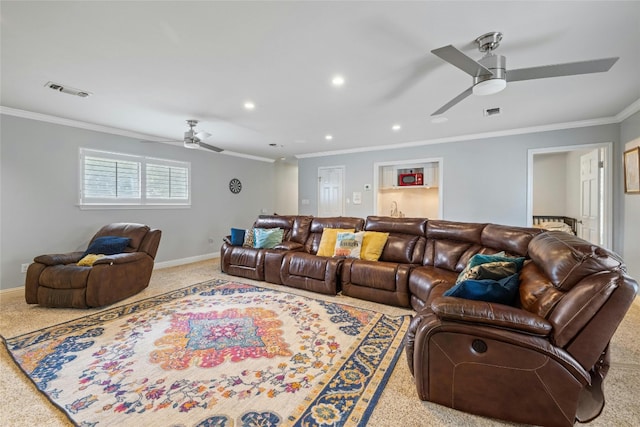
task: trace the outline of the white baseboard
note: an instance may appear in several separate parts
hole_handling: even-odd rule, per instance
[[[154,269],[160,269],[183,265],[195,262],[218,258],[220,257],[220,252],[215,252],[213,253],[207,254],[184,258],[154,263]],[[24,286],[15,287],[6,289],[0,289],[0,295],[7,293],[21,291],[19,292],[24,292]]]
[[[220,252],[213,252],[215,253],[206,254],[190,257],[172,260],[161,262],[156,262],[154,265],[154,269],[160,269],[178,266],[195,262],[207,260],[216,258],[220,257]]]

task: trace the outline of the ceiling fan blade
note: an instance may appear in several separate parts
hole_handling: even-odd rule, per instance
[[[608,71],[615,63],[620,58],[616,57],[594,60],[582,61],[576,62],[518,69],[514,70],[507,70],[506,80],[509,82],[554,77],[575,75],[604,72]]]
[[[437,58],[430,56],[423,56],[423,57],[406,66],[396,74],[405,74],[405,76],[390,90],[380,99],[384,103],[392,101],[402,96],[419,84],[433,71],[440,66],[444,66],[444,63],[440,62]]]
[[[474,86],[470,87],[454,98],[431,115],[431,116],[435,116],[443,113],[461,101],[467,97],[472,94],[472,89],[473,87]]]
[[[432,53],[455,66],[473,77],[484,75],[494,75],[491,71],[462,52],[453,46],[449,45],[430,51]]]
[[[205,139],[210,137],[211,135],[210,133],[203,131],[201,131],[197,133],[196,132],[195,136],[200,139]]]
[[[145,143],[181,143],[184,141],[178,140],[141,140],[138,142]]]
[[[197,143],[200,147],[216,152],[220,152],[224,151],[224,149],[207,144],[201,141]]]

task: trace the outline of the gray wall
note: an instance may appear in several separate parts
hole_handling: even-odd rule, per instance
[[[113,222],[140,222],[162,230],[163,234],[156,261],[165,263],[186,258],[207,256],[218,252],[223,238],[232,226],[249,227],[261,211],[271,212],[275,211],[274,182],[274,167],[272,163],[195,150],[159,143],[143,143],[130,138],[5,115],[0,115],[1,198],[0,202],[1,270],[0,290],[24,285],[24,274],[20,273],[20,264],[29,262],[37,255],[86,249],[88,241],[101,225]],[[81,210],[78,206],[79,147],[83,147],[192,162],[192,207],[187,209],[117,209]],[[240,178],[243,186],[241,193],[234,195],[228,189],[229,180],[235,177]]]
[[[489,222],[523,226],[527,224],[526,210],[527,192],[527,171],[528,149],[613,142],[614,146],[613,176],[619,178],[614,180],[613,196],[614,216],[613,221],[614,237],[613,248],[620,252],[622,226],[621,158],[619,124],[597,126],[464,141],[368,152],[299,159],[299,199],[309,199],[309,205],[299,205],[299,213],[304,214],[315,214],[317,210],[317,168],[321,166],[346,165],[345,194],[350,195],[353,191],[363,191],[363,198],[361,205],[346,205],[345,215],[365,217],[375,211],[372,194],[363,190],[364,184],[371,184],[373,180],[373,166],[374,162],[395,161],[419,158],[443,158],[443,219],[476,222]]]
[[[640,280],[640,194],[625,194],[623,198],[624,214],[624,244],[623,255],[631,276]],[[636,140],[640,137],[640,111],[621,123],[621,140],[626,144],[626,150],[640,145],[640,141]]]

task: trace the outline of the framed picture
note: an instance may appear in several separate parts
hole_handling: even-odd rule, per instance
[[[640,146],[624,152],[624,175],[625,193],[640,194]]]

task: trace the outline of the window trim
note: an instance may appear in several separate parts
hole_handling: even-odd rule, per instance
[[[79,152],[79,179],[78,183],[79,191],[79,199],[78,206],[82,209],[132,209],[191,208],[191,162],[116,152],[80,147]],[[121,199],[103,198],[84,198],[85,157],[92,157],[135,162],[139,164],[139,182],[140,198],[125,198]],[[148,164],[185,168],[187,173],[187,199],[168,199],[152,198],[147,196],[146,169]]]

